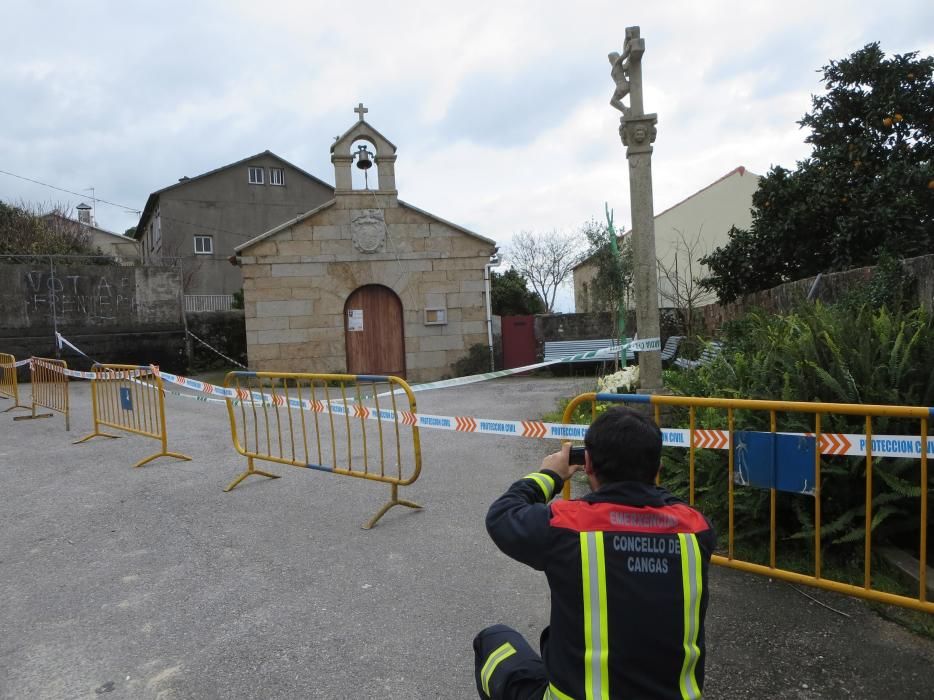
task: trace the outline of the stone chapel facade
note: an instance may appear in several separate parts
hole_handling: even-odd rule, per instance
[[[495,242],[399,200],[394,177],[396,147],[365,121],[361,104],[358,121],[330,147],[335,171],[334,199],[235,248],[243,272],[245,316],[249,363],[253,370],[323,373],[394,374],[415,382],[434,380],[451,373],[451,365],[476,344],[488,344],[484,271],[496,249]],[[351,168],[361,160],[375,163],[378,179],[375,189],[354,189]],[[360,144],[368,148],[361,156]]]

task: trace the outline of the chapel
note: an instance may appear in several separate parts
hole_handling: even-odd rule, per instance
[[[366,121],[367,110],[361,103],[355,110],[358,120],[330,146],[336,187],[331,200],[236,247],[237,263],[242,267],[245,319],[250,369],[270,371],[396,375],[417,383],[452,375],[452,365],[475,344],[488,345],[491,326],[485,279],[496,253],[496,242],[400,200],[395,179],[396,146]]]

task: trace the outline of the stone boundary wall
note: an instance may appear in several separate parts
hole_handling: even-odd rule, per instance
[[[725,305],[712,304],[697,308],[705,335],[713,336],[725,322],[737,319],[755,307],[776,313],[789,311],[801,300],[806,298],[817,277],[808,277],[745,297],[742,301]],[[609,312],[536,315],[535,320],[535,333],[539,359],[543,356],[545,341],[598,339],[610,337],[614,316]],[[814,297],[825,303],[832,303],[854,288],[868,282],[875,267],[865,267],[822,275]],[[934,254],[902,260],[902,264],[916,279],[917,304],[930,310],[934,309]],[[660,312],[662,343],[669,337],[683,332],[678,310],[662,308]],[[629,310],[626,322],[627,336],[637,332],[635,311]]]
[[[739,302],[728,304],[710,304],[699,309],[707,333],[712,335],[726,322],[737,319],[752,309],[758,308],[775,313],[787,312],[806,297],[814,284],[816,277],[809,277],[746,296]],[[831,303],[839,299],[849,291],[868,282],[875,267],[863,267],[850,270],[821,275],[814,298],[825,303]],[[902,260],[902,264],[916,279],[917,304],[930,310],[934,309],[934,254]]]
[[[54,263],[52,267],[47,264],[0,264],[0,349],[22,359],[32,355],[56,357],[54,334],[56,329],[93,358],[107,363],[155,363],[171,371],[187,369],[180,271],[174,268],[128,267],[113,265],[71,265]],[[86,368],[91,362],[69,349],[60,353],[71,367]]]

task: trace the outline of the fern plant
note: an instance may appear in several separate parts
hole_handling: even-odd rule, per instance
[[[927,310],[877,307],[858,294],[838,305],[804,304],[784,316],[755,311],[723,328],[724,351],[714,363],[691,371],[669,370],[665,375],[666,386],[677,395],[921,406],[934,406],[934,321]],[[845,555],[861,547],[865,533],[865,459],[858,457],[824,456],[821,461],[822,485],[822,544]],[[890,540],[917,547],[919,522],[920,459],[874,459],[871,531],[876,542]],[[702,450],[697,452],[695,481],[699,503],[718,525],[726,523],[727,491],[726,457]],[[777,526],[779,538],[812,546],[814,533],[813,498],[783,493],[778,499]],[[763,518],[768,521],[768,491],[737,486],[734,505],[737,540],[760,530]],[[666,472],[674,488],[686,493],[688,464],[686,451],[666,451]],[[825,414],[820,427],[823,432],[864,433],[865,419],[859,416]],[[917,434],[919,421],[879,416],[871,421],[874,434]],[[813,414],[785,413],[777,415],[779,432],[814,432]],[[734,417],[737,430],[769,430],[768,411],[736,411]],[[696,426],[704,428],[727,428],[726,411],[707,409],[697,411]],[[687,426],[687,409],[672,413],[677,425]],[[928,491],[934,483],[934,469],[929,469]]]

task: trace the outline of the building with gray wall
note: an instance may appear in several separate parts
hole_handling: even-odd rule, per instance
[[[136,231],[143,261],[148,264],[176,264],[180,267],[185,295],[192,299],[201,295],[231,295],[242,288],[241,270],[228,262],[237,246],[332,199],[335,188],[267,150],[263,152],[197,176],[181,178],[177,183],[152,193],[148,198]]]

